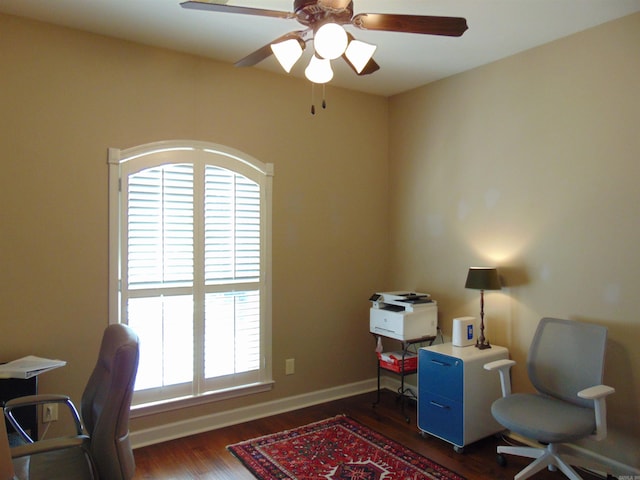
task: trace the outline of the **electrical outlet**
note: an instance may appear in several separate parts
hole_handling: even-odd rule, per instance
[[[287,375],[291,375],[295,373],[295,359],[291,358],[290,359],[286,359],[285,364],[285,374]]]
[[[53,422],[58,420],[58,403],[49,403],[43,405],[42,418],[43,423]]]

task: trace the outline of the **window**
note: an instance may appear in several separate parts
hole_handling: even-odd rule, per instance
[[[139,335],[141,342],[140,362],[135,387],[133,406],[177,404],[232,396],[267,389],[271,387],[270,215],[272,167],[233,149],[209,143],[174,141],[144,145],[126,150],[110,149],[110,321],[129,324]]]

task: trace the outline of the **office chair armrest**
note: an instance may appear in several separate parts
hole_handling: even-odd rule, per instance
[[[505,368],[509,368],[517,363],[513,360],[507,359],[502,359],[494,361],[493,361],[483,365],[486,370],[492,370]]]
[[[578,396],[585,399],[591,399],[596,400],[607,396],[615,392],[615,388],[605,385],[596,385],[582,390],[577,393]]]
[[[12,458],[16,458],[33,455],[46,452],[75,447],[80,447],[90,438],[86,436],[81,436],[79,437],[68,437],[49,439],[32,443],[11,447],[10,451]]]
[[[517,363],[513,360],[507,359],[501,359],[485,364],[484,367],[485,369],[490,371],[494,370],[498,370],[500,377],[503,398],[511,394],[511,380],[509,375],[511,367]]]
[[[9,407],[14,408],[25,406],[37,405],[47,403],[53,403],[64,402],[70,398],[66,395],[50,394],[37,394],[35,395],[31,395],[18,397],[8,400],[5,404],[5,410]]]
[[[601,440],[606,437],[607,433],[606,414],[606,403],[605,398],[609,395],[615,392],[615,388],[605,385],[596,385],[582,390],[577,393],[578,396],[585,399],[590,399],[594,401],[594,408],[596,423],[596,431],[594,436],[596,440]]]
[[[67,405],[70,413],[75,425],[77,435],[82,435],[83,431],[82,424],[77,409],[71,401],[69,397],[65,395],[47,394],[39,394],[14,398],[6,402],[4,408],[4,412],[5,416],[13,427],[27,443],[32,444],[34,441],[19,423],[13,414],[13,410],[19,408],[27,406],[36,406],[51,403],[61,403]]]

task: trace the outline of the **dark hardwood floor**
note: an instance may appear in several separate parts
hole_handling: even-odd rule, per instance
[[[394,393],[383,390],[380,404],[372,409],[372,403],[375,399],[375,393],[365,394],[326,403],[164,443],[141,448],[134,451],[137,467],[135,479],[186,480],[190,479],[253,480],[253,476],[226,450],[226,446],[241,441],[307,424],[340,414],[345,414],[469,479],[490,480],[512,479],[517,472],[529,463],[528,459],[523,459],[509,456],[507,467],[500,467],[496,461],[496,446],[505,441],[495,437],[490,437],[465,447],[464,453],[456,453],[451,445],[439,439],[421,436],[416,424],[415,402],[408,402],[406,410],[410,418],[410,423],[406,422],[401,412]],[[535,476],[535,480],[560,480],[566,478],[559,472],[550,472],[546,470]],[[585,480],[594,480],[600,477],[584,474]]]

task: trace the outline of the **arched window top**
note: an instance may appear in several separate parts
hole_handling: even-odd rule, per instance
[[[218,157],[215,162],[221,166],[226,166],[232,170],[240,172],[244,171],[249,178],[254,177],[256,173],[268,176],[273,176],[273,164],[262,162],[252,156],[241,151],[227,146],[211,142],[188,140],[169,140],[149,143],[125,149],[109,148],[109,154],[108,163],[112,165],[122,165],[130,161],[145,158],[141,164],[150,165],[174,161],[171,152],[180,151],[186,153],[191,152],[197,156],[213,155]]]

